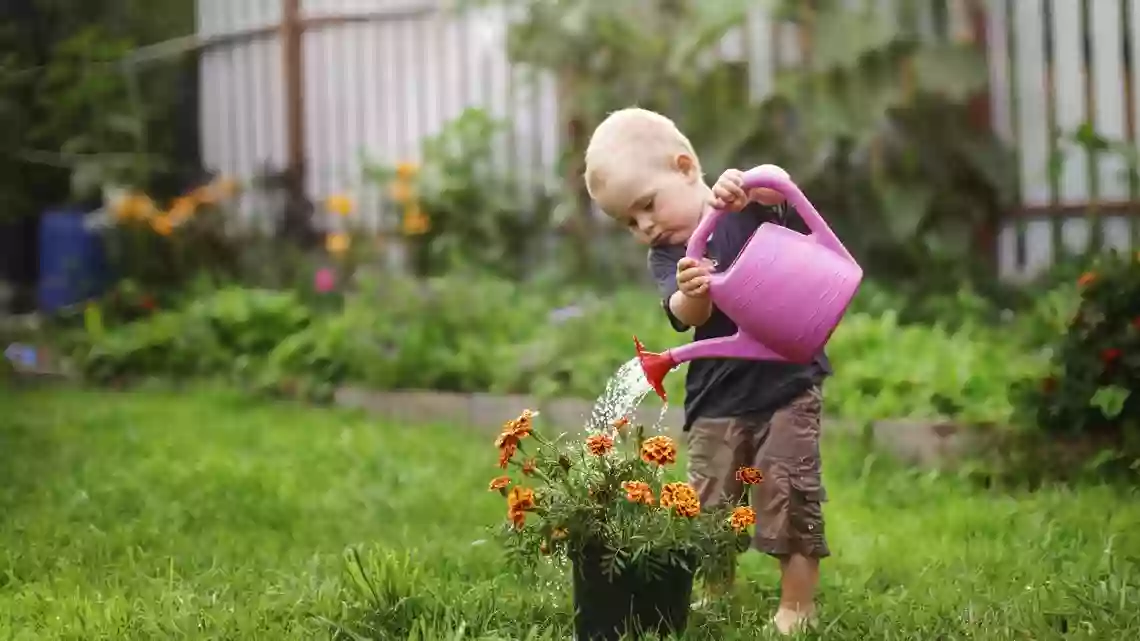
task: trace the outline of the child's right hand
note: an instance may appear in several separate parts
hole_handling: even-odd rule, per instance
[[[712,271],[712,262],[706,259],[700,261],[687,257],[679,259],[677,265],[676,278],[680,291],[685,295],[692,298],[704,298],[708,296],[709,290],[710,275]]]

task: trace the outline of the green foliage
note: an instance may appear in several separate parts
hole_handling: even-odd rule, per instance
[[[650,350],[663,350],[690,339],[670,329],[653,294],[629,289],[599,297],[566,290],[552,293],[511,281],[458,275],[421,281],[396,278],[376,280],[361,276],[359,292],[346,294],[342,305],[319,314],[295,296],[235,288],[199,299],[182,310],[108,330],[100,337],[92,337],[87,370],[100,379],[188,372],[229,372],[216,362],[242,363],[244,379],[268,391],[328,399],[336,385],[350,381],[377,389],[431,389],[461,392],[527,393],[542,396],[596,397],[619,366],[634,357],[632,336],[637,334]],[[1049,337],[1049,322],[1017,316],[995,327],[983,323],[997,312],[987,311],[939,325],[903,323],[887,302],[891,296],[872,287],[859,297],[827,348],[838,373],[826,384],[825,401],[829,415],[860,420],[907,416],[919,418],[947,417],[975,423],[1008,424],[1012,419],[1009,385],[1044,372],[1047,358],[1039,347],[1018,340],[1022,324]],[[200,311],[222,305],[264,310],[247,323],[220,322]],[[679,404],[683,398],[684,369],[665,378],[671,403]],[[254,335],[238,342],[216,328],[234,325]],[[200,367],[166,364],[180,353],[204,361]],[[206,336],[201,351],[191,346],[197,336]],[[176,346],[185,335],[185,352]]]
[[[152,376],[179,378],[239,374],[261,364],[277,346],[309,325],[312,319],[309,311],[294,294],[227,287],[210,296],[194,300],[181,309],[164,311],[99,334],[74,354],[84,375],[95,381],[110,382]]]
[[[774,119],[763,147],[768,158],[786,167],[866,268],[876,276],[904,281],[921,272],[928,282],[932,273],[946,274],[952,280],[978,275],[978,242],[1016,195],[1011,152],[972,115],[969,100],[986,86],[985,55],[975,43],[925,37],[917,31],[916,13],[932,10],[932,3],[915,0],[893,3],[898,12],[852,9],[842,1],[789,1],[779,3],[813,46],[805,64],[783,72],[768,102]]]
[[[367,171],[369,179],[380,184],[403,210],[405,242],[411,248],[411,265],[418,275],[438,275],[450,269],[474,269],[504,276],[521,273],[538,257],[542,235],[548,228],[547,215],[549,208],[543,185],[525,183],[504,169],[497,148],[505,137],[508,124],[494,119],[485,110],[470,108],[445,125],[439,133],[422,142],[422,165],[407,164],[394,168],[371,165]],[[417,221],[425,215],[426,226]]]
[[[1080,302],[1075,314],[1069,317],[1066,330],[1056,343],[1050,373],[1024,390],[1027,407],[1034,411],[1033,419],[1044,430],[1055,433],[1109,435],[1116,445],[1140,455],[1140,343],[1140,255],[1108,254],[1081,278]]]
[[[28,153],[31,161],[58,162],[71,169],[71,197],[80,203],[99,198],[104,185],[147,185],[151,171],[160,168],[142,152],[146,146],[146,119],[139,101],[137,81],[130,69],[111,64],[131,52],[135,43],[126,39],[113,38],[97,26],[91,26],[60,42],[34,88],[38,107],[42,113],[31,133],[31,142],[39,149]],[[46,157],[42,150],[59,148],[59,158]]]

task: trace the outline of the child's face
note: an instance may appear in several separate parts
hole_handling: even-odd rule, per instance
[[[692,159],[685,155],[675,157],[672,169],[649,169],[632,167],[615,170],[608,180],[606,188],[594,196],[605,212],[625,225],[639,242],[653,246],[685,244],[698,224],[708,199],[708,188],[704,185]]]

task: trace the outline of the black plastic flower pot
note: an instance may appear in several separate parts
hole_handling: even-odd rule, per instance
[[[600,546],[588,546],[572,558],[574,569],[573,593],[575,609],[575,641],[618,641],[624,637],[637,639],[649,634],[664,636],[683,632],[687,625],[693,588],[694,564],[690,561],[687,567],[678,564],[666,566],[651,574],[630,568],[610,578],[604,570],[603,559],[604,549]]]

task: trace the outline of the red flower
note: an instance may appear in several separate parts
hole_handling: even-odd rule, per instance
[[[1117,348],[1107,348],[1102,351],[1100,356],[1102,361],[1106,364],[1112,364],[1120,358],[1121,354],[1121,350]]]
[[[157,306],[157,305],[153,297],[149,295],[143,295],[140,301],[140,306],[144,309],[148,311],[153,311]]]
[[[1047,394],[1051,394],[1056,391],[1057,387],[1057,380],[1054,376],[1049,376],[1042,380],[1041,387],[1043,392]]]

